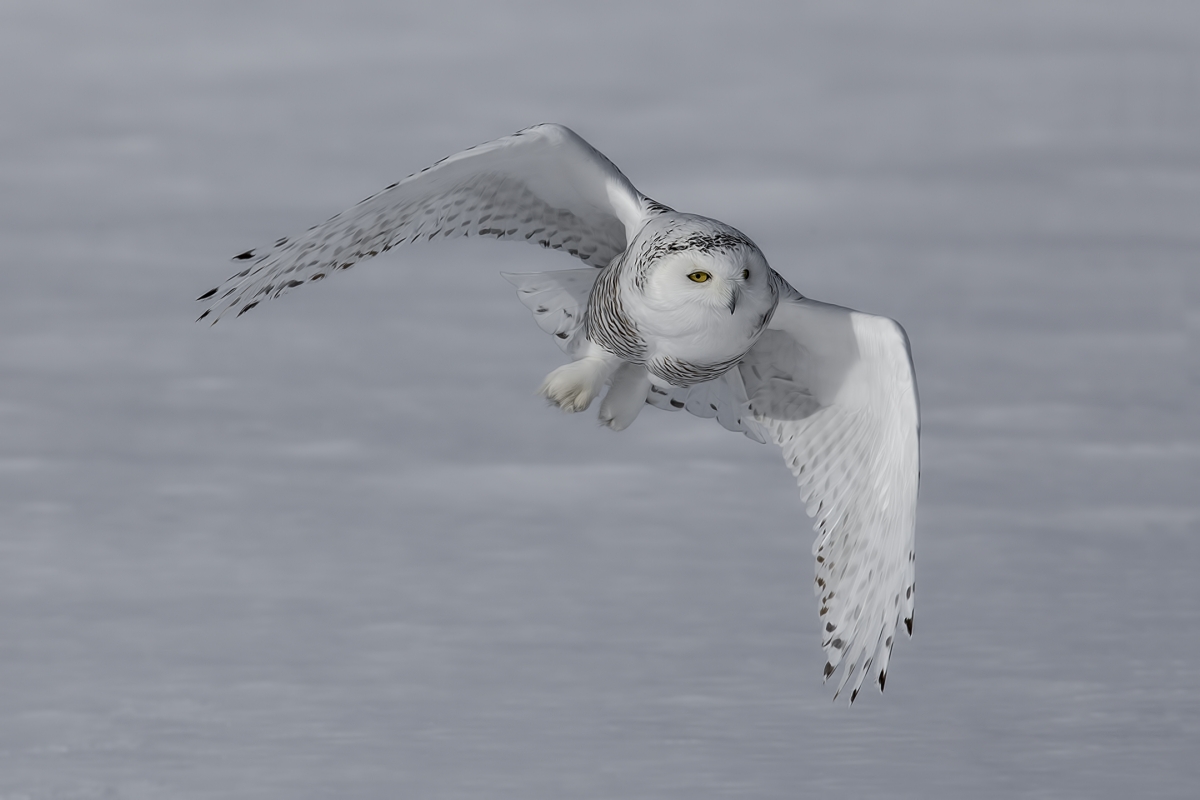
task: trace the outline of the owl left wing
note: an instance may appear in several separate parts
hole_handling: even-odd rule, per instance
[[[212,304],[201,316],[215,320],[235,308],[238,315],[299,285],[318,280],[407,242],[476,235],[527,242],[568,252],[590,266],[603,267],[623,249],[649,216],[668,210],[641,194],[607,158],[571,130],[558,124],[541,124],[461,152],[396,183],[299,236],[279,239],[271,247],[244,252],[233,259],[246,267],[198,299]]]
[[[806,299],[788,287],[768,328],[738,366],[752,413],[783,451],[784,459],[796,478],[809,515],[815,519],[815,585],[826,655],[825,678],[842,668],[837,694],[850,682],[852,703],[868,673],[883,690],[895,631],[903,621],[911,636],[915,585],[915,517],[919,478],[919,405],[908,339],[900,325],[892,320]]]
[[[806,299],[783,281],[782,299],[768,328],[735,369],[717,379],[687,388],[653,389],[647,402],[666,410],[686,410],[700,417],[714,417],[725,427],[761,442],[775,441],[796,478],[809,515],[815,518],[815,592],[819,598],[826,680],[841,666],[838,694],[849,681],[853,702],[868,672],[883,689],[895,631],[902,621],[911,635],[915,582],[915,513],[919,476],[919,406],[908,340],[902,328],[892,320]]]

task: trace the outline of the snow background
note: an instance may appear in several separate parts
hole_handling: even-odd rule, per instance
[[[0,17],[0,799],[37,798],[1194,797],[1200,782],[1200,555],[1197,222],[1200,217],[1200,7],[1186,2],[867,2],[745,5],[501,3],[55,2],[8,0]],[[915,638],[898,640],[885,695],[866,691],[850,709],[822,687],[808,520],[778,453],[698,419],[648,410],[624,435],[548,410],[532,391],[562,357],[497,273],[577,266],[561,254],[473,239],[399,251],[212,328],[194,323],[197,296],[232,272],[229,255],[307,227],[442,156],[543,120],[570,124],[655,199],[739,226],[806,295],[898,318],[913,340],[924,419]]]

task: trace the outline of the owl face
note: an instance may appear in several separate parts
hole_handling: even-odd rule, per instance
[[[734,251],[705,257],[696,254],[684,253],[659,266],[665,278],[673,284],[672,291],[681,302],[693,303],[717,312],[727,310],[730,315],[734,315],[745,291],[751,286],[755,272],[761,271],[752,269],[749,254]]]
[[[751,243],[709,243],[702,239],[689,247],[664,254],[647,272],[644,281],[645,299],[656,311],[723,327],[729,324],[740,327],[739,322],[762,318],[766,311],[774,305],[776,299],[769,286],[768,267],[758,248]]]

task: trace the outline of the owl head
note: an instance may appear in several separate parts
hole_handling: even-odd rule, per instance
[[[771,284],[767,262],[758,247],[747,236],[727,225],[704,217],[676,214],[666,219],[652,219],[639,234],[639,240],[631,250],[638,258],[633,277],[634,287],[643,295],[645,303],[657,312],[692,315],[761,318],[766,310],[774,307],[778,295]]]

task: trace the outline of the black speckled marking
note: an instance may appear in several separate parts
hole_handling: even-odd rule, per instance
[[[636,363],[643,363],[647,346],[633,321],[627,316],[622,303],[618,281],[625,258],[623,257],[605,269],[598,277],[589,296],[585,323],[587,338],[626,360]]]
[[[739,362],[743,355],[738,356],[725,360],[709,364],[701,364],[686,362],[672,358],[656,358],[646,363],[646,367],[651,373],[675,386],[686,387],[719,377]]]
[[[650,198],[644,198],[643,202],[645,208],[649,213],[657,215],[660,214],[673,212],[673,209]]]
[[[705,254],[724,252],[741,248],[757,251],[757,246],[746,236],[733,228],[712,220],[707,220],[703,230],[696,230],[696,220],[685,216],[670,220],[652,235],[638,242],[636,258],[633,263],[637,267],[633,277],[634,285],[641,289],[645,288],[649,272],[660,259],[666,256],[689,251]]]

